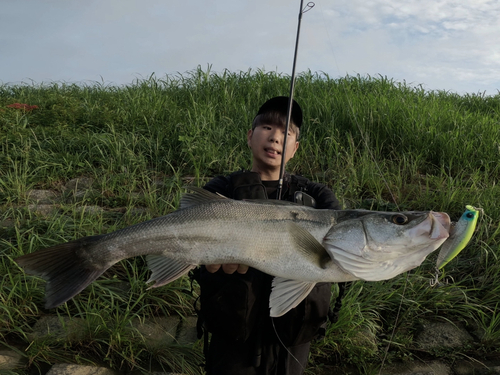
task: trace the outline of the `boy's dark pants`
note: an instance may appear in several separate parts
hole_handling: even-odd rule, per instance
[[[303,302],[280,318],[270,318],[268,303],[272,277],[252,268],[244,275],[227,275],[222,272],[211,274],[205,271],[201,273],[202,286],[201,303],[211,314],[205,315],[205,325],[212,334],[206,357],[208,374],[213,375],[229,374],[234,375],[302,375],[307,364],[310,342],[319,332],[326,322],[331,292],[331,284],[318,282]],[[218,285],[222,278],[225,287]],[[251,287],[251,293],[244,293]],[[244,308],[250,306],[254,307],[250,309]]]
[[[307,343],[292,347],[285,348],[278,343],[262,343],[262,352],[261,365],[258,367],[254,367],[256,348],[255,339],[251,337],[250,339],[243,343],[229,342],[215,335],[212,335],[207,360],[207,375],[278,375],[282,374],[293,375],[302,375],[307,364],[309,352],[310,343]]]

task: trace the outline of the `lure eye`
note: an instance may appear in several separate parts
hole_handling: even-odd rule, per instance
[[[403,225],[407,223],[408,222],[408,218],[405,215],[401,214],[396,214],[391,217],[391,221],[395,224],[399,225]]]
[[[467,214],[466,212],[466,217],[470,219],[474,218],[474,213],[470,212],[468,212]]]

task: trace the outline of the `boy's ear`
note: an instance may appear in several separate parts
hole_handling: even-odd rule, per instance
[[[247,141],[248,147],[252,148],[251,147],[251,139],[253,134],[253,130],[251,129],[249,129],[247,133]]]
[[[296,151],[297,151],[299,147],[299,143],[297,140],[295,143],[294,152],[292,156],[292,157],[294,156]]]

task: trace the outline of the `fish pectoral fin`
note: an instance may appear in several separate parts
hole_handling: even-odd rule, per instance
[[[175,280],[182,276],[191,270],[197,267],[197,265],[195,265],[171,259],[161,255],[147,255],[146,258],[147,264],[152,273],[147,283],[156,282],[148,288],[148,289],[162,286]]]
[[[304,300],[316,284],[315,282],[306,282],[282,278],[280,277],[274,277],[272,284],[272,289],[269,302],[270,310],[270,317],[278,317],[285,314]]]
[[[420,265],[424,260],[427,253],[419,251],[407,254],[383,261],[379,261],[357,255],[331,245],[330,250],[334,259],[336,264],[342,268],[346,272],[364,281],[376,281],[387,280],[412,269]]]
[[[292,222],[287,222],[287,228],[290,234],[294,241],[295,247],[296,250],[300,251],[307,256],[312,258],[313,263],[324,269],[333,260],[325,248],[321,243],[316,240],[312,234],[305,229],[296,224]]]
[[[190,186],[183,186],[187,190],[191,192],[189,193],[183,194],[180,201],[180,209],[182,209],[210,202],[210,201],[223,200],[227,200],[228,198],[220,194],[215,194],[209,191],[202,188]]]

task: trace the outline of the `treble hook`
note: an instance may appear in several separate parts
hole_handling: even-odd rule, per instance
[[[315,6],[315,3],[313,2],[308,2],[304,8],[303,7],[302,14],[305,13],[310,10]]]
[[[441,273],[441,272],[436,266],[435,271],[434,277],[433,279],[431,278],[429,282],[430,286],[432,287],[437,286],[442,284],[439,281],[439,277]]]
[[[438,286],[444,286],[449,284],[450,280],[451,280],[452,283],[454,283],[454,279],[450,276],[447,276],[446,279],[441,282],[439,280],[440,275],[441,277],[442,271],[438,268],[436,266],[435,271],[434,277],[433,279],[431,278],[429,282],[429,283],[431,287]]]

